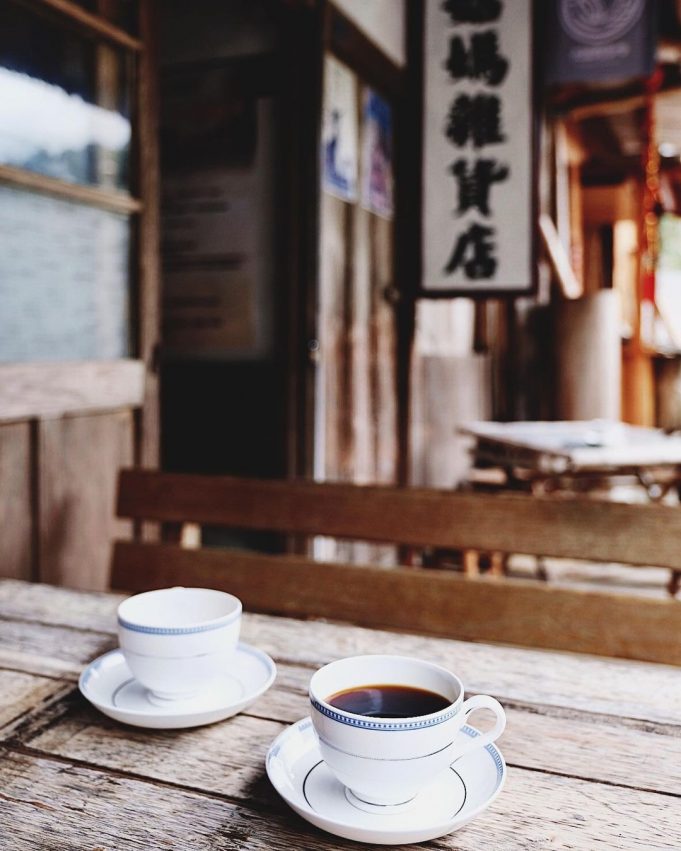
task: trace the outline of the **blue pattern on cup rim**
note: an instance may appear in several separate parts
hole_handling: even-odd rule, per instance
[[[356,717],[349,717],[334,711],[320,703],[310,696],[310,700],[313,707],[322,714],[334,721],[350,726],[362,729],[385,731],[402,731],[427,728],[439,725],[453,718],[460,711],[461,706],[455,706],[445,713],[432,718],[425,718],[418,720],[388,722]]]
[[[240,618],[241,614],[241,609],[232,613],[232,615],[215,622],[199,625],[187,627],[154,627],[135,624],[128,621],[119,616],[118,619],[118,625],[133,632],[152,635],[167,636],[187,635],[207,632],[222,628],[230,625]]]

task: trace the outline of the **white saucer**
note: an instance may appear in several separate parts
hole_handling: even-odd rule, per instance
[[[165,702],[152,702],[147,689],[135,680],[120,650],[111,651],[92,662],[82,673],[79,680],[79,688],[84,697],[106,715],[118,721],[131,725],[155,729],[186,728],[208,724],[225,719],[241,711],[251,704],[271,686],[276,676],[276,667],[272,659],[265,653],[245,643],[239,643],[229,669],[219,676],[209,690],[191,699]]]
[[[267,773],[276,790],[297,813],[313,824],[335,835],[354,840],[377,844],[415,843],[433,839],[457,830],[488,807],[502,790],[506,776],[506,766],[500,751],[492,744],[463,756],[417,796],[409,807],[394,811],[389,814],[363,812],[349,801],[343,786],[331,773],[322,760],[311,720],[306,718],[293,725],[280,734],[269,749],[266,760]],[[469,737],[481,735],[476,729],[465,725],[459,735]]]

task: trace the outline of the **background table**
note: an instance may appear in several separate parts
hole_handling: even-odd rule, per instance
[[[498,470],[505,478],[496,480],[497,488],[524,489],[537,493],[559,490],[587,491],[594,486],[601,489],[608,481],[615,483],[628,475],[641,485],[649,499],[655,501],[664,497],[668,490],[681,482],[681,436],[667,435],[659,429],[634,426],[619,422],[594,421],[544,422],[475,422],[459,427],[458,432],[473,439],[473,465],[469,481],[494,484],[495,480],[489,478],[489,469]]]
[[[588,421],[473,422],[456,429],[460,434],[472,439],[472,464],[464,487],[489,492],[512,490],[526,491],[537,496],[556,495],[586,495],[601,499],[637,501],[636,491],[651,503],[664,500],[671,490],[676,504],[681,486],[681,435],[666,435],[662,430],[603,420]],[[475,576],[479,570],[478,554],[468,550],[463,559],[465,573]],[[490,553],[491,572],[502,575],[506,572],[506,554]],[[681,589],[681,572],[673,570],[667,588],[672,597]],[[537,576],[547,579],[543,559],[537,559]],[[435,563],[443,563],[449,554],[440,552],[434,556]]]
[[[245,849],[315,851],[363,847],[318,831],[287,808],[272,788],[264,772],[264,757],[271,740],[289,724],[307,714],[306,686],[312,671],[331,659],[356,653],[395,652],[421,656],[455,669],[472,693],[485,692],[498,696],[508,711],[508,729],[499,742],[510,768],[506,788],[490,809],[460,832],[416,847],[476,851],[612,848],[647,851],[681,848],[681,671],[677,668],[393,634],[341,625],[250,615],[244,618],[243,638],[274,656],[279,670],[277,682],[248,712],[213,726],[184,731],[149,731],[121,726],[93,710],[77,692],[76,679],[85,663],[114,646],[115,608],[120,598],[7,581],[0,583],[0,847],[5,851],[17,849],[109,851],[175,849],[196,851]]]

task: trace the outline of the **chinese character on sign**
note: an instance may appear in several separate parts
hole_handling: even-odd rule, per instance
[[[499,19],[502,9],[502,0],[444,0],[442,5],[454,24],[465,23],[473,23],[477,24],[491,22]]]
[[[480,80],[492,86],[496,86],[503,82],[508,70],[508,60],[499,55],[499,45],[497,33],[492,30],[473,34],[470,39],[470,47],[467,48],[462,37],[457,35],[451,39],[449,56],[445,66],[453,80],[465,78]]]
[[[458,185],[458,206],[456,211],[459,216],[470,209],[476,209],[485,216],[490,216],[489,196],[492,183],[504,181],[508,177],[509,171],[508,167],[500,164],[494,159],[482,159],[476,160],[474,167],[470,170],[467,160],[459,159],[453,165],[451,170],[457,179]]]
[[[495,95],[479,95],[472,97],[468,95],[459,95],[453,103],[449,113],[445,132],[450,141],[458,147],[462,147],[471,141],[476,149],[490,144],[500,143],[505,140],[501,126],[501,100]]]
[[[494,255],[495,245],[491,240],[494,235],[494,229],[476,224],[472,224],[467,230],[459,236],[451,256],[445,268],[449,274],[461,267],[469,278],[474,280],[487,279],[493,276],[497,266],[497,261]]]

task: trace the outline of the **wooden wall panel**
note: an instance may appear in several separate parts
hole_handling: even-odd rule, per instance
[[[371,364],[375,430],[375,482],[383,484],[393,484],[397,483],[398,465],[397,381],[396,374],[397,352],[397,334],[394,304],[388,294],[396,292],[393,266],[394,244],[394,226],[392,220],[371,215],[372,264],[372,311],[371,320],[372,354]]]
[[[132,411],[119,411],[91,416],[81,416],[42,421],[39,425],[39,486],[40,580],[82,589],[101,590],[108,588],[111,541],[118,536],[130,536],[131,524],[115,519],[115,497],[118,468],[133,463],[134,416]]]
[[[371,326],[372,290],[371,213],[359,206],[353,210],[354,226],[351,291],[351,311],[349,332],[351,365],[350,405],[354,449],[351,481],[358,483],[374,483],[376,479],[375,455],[374,451],[376,424],[373,416],[371,370]]]
[[[555,391],[556,418],[567,420],[587,420],[594,419],[619,420],[621,416],[622,353],[620,307],[618,293],[609,288],[573,301],[562,301],[556,305],[555,330],[556,374],[560,379]]]
[[[320,352],[317,368],[315,431],[315,453],[314,476],[326,480],[351,480],[351,469],[348,463],[351,456],[347,388],[349,366],[347,362],[346,283],[349,272],[346,251],[349,219],[346,202],[322,192],[321,220],[320,279],[318,299],[318,329]]]
[[[27,579],[32,579],[32,550],[31,469],[30,424],[26,422],[0,425],[0,576]]]
[[[138,132],[139,188],[144,204],[139,220],[139,254],[137,353],[145,364],[144,403],[137,413],[136,460],[141,466],[158,467],[160,448],[159,372],[156,367],[157,350],[160,339],[160,221],[159,203],[160,190],[158,117],[159,111],[158,48],[158,15],[161,4],[153,0],[144,0],[139,5],[139,18],[140,34],[145,47],[141,54],[138,96]]]
[[[145,386],[145,366],[140,360],[122,359],[113,361],[103,361],[12,363],[0,363],[0,422],[20,422],[38,418],[52,418],[75,414],[93,413],[104,410],[141,406],[144,400]]]
[[[413,358],[412,379],[410,485],[414,486],[453,489],[466,480],[471,467],[470,439],[457,433],[457,426],[477,420],[487,420],[492,416],[491,384],[492,365],[490,355],[472,354],[465,356],[430,355],[418,354]]]

